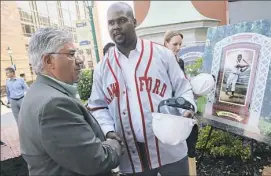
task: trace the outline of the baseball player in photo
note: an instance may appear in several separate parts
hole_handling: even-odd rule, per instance
[[[88,102],[89,108],[99,123],[103,131],[107,138],[116,139],[122,143],[126,149],[119,166],[120,172],[126,175],[147,176],[157,176],[158,173],[163,176],[168,176],[189,175],[188,167],[187,146],[186,142],[175,145],[170,145],[164,144],[156,138],[153,132],[152,125],[152,112],[157,112],[158,104],[165,99],[172,98],[172,92],[175,91],[175,97],[182,97],[191,103],[196,107],[193,94],[190,83],[185,77],[183,72],[179,66],[173,53],[168,49],[163,46],[154,43],[150,41],[138,38],[135,31],[136,23],[132,8],[127,4],[123,2],[117,2],[110,6],[107,13],[108,28],[110,35],[116,46],[110,49],[105,56],[95,68],[93,80],[92,92]],[[165,107],[161,111],[168,114],[181,115],[187,117],[193,116],[194,112],[183,110],[183,112],[173,107]]]
[[[227,93],[231,90],[232,94],[229,98],[233,98],[236,88],[236,84],[241,73],[248,69],[249,65],[243,58],[242,60],[242,54],[238,54],[236,62],[234,66],[229,74],[229,76],[227,80],[226,87],[226,95],[229,95],[229,93]],[[230,88],[231,85],[231,89]]]

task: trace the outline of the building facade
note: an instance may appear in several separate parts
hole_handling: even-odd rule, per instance
[[[35,79],[35,75],[32,71],[31,65],[29,61],[27,53],[30,36],[39,28],[45,27],[66,28],[73,34],[74,39],[77,44],[77,40],[75,22],[79,20],[89,20],[88,10],[85,4],[85,1],[1,1],[1,87],[2,89],[5,85],[6,78],[4,69],[14,64],[16,65],[16,72],[17,76],[21,75],[25,76],[26,81],[32,81]],[[81,49],[79,52],[84,61],[86,67],[92,68],[96,61],[93,46],[88,49]],[[9,47],[12,52],[7,52]]]
[[[204,16],[214,19],[216,19],[220,20],[219,25],[223,25],[228,24],[228,1],[190,1],[197,10],[199,12]],[[146,16],[149,10],[150,6],[150,1],[148,0],[144,1],[134,1],[134,3],[135,15],[137,20],[137,24],[140,25],[142,23]]]

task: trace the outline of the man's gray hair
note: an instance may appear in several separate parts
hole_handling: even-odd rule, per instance
[[[38,30],[31,36],[28,49],[28,53],[30,61],[34,70],[36,74],[41,73],[43,68],[42,56],[45,54],[53,52],[57,52],[63,48],[66,43],[68,43],[73,42],[73,38],[71,33],[63,29],[59,29],[53,28],[47,27],[49,28],[42,28]]]

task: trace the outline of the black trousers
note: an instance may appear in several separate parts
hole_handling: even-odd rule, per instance
[[[188,156],[185,157],[181,160],[174,163],[168,164],[161,167],[160,168],[152,169],[149,168],[148,163],[145,147],[144,143],[138,143],[140,154],[143,162],[142,164],[144,168],[144,172],[132,174],[124,174],[127,176],[157,176],[158,172],[161,176],[188,176],[189,174]]]

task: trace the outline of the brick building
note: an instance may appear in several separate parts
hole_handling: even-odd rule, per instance
[[[77,42],[75,26],[75,21],[80,20],[89,19],[88,11],[83,1],[1,1],[1,89],[4,88],[6,79],[5,72],[5,68],[11,66],[13,61],[16,66],[16,73],[18,77],[21,74],[25,75],[26,81],[33,81],[35,78],[35,74],[32,74],[27,53],[28,44],[31,34],[41,27],[48,27],[48,26],[60,28],[65,28],[72,32],[74,37],[75,42]],[[85,60],[85,65],[88,67],[93,67],[95,60],[95,53],[92,46],[92,48],[81,50],[79,51]],[[96,16],[96,10],[94,5],[93,14],[94,12],[94,22],[97,23]],[[12,53],[10,55],[7,49],[8,47],[12,49]]]

